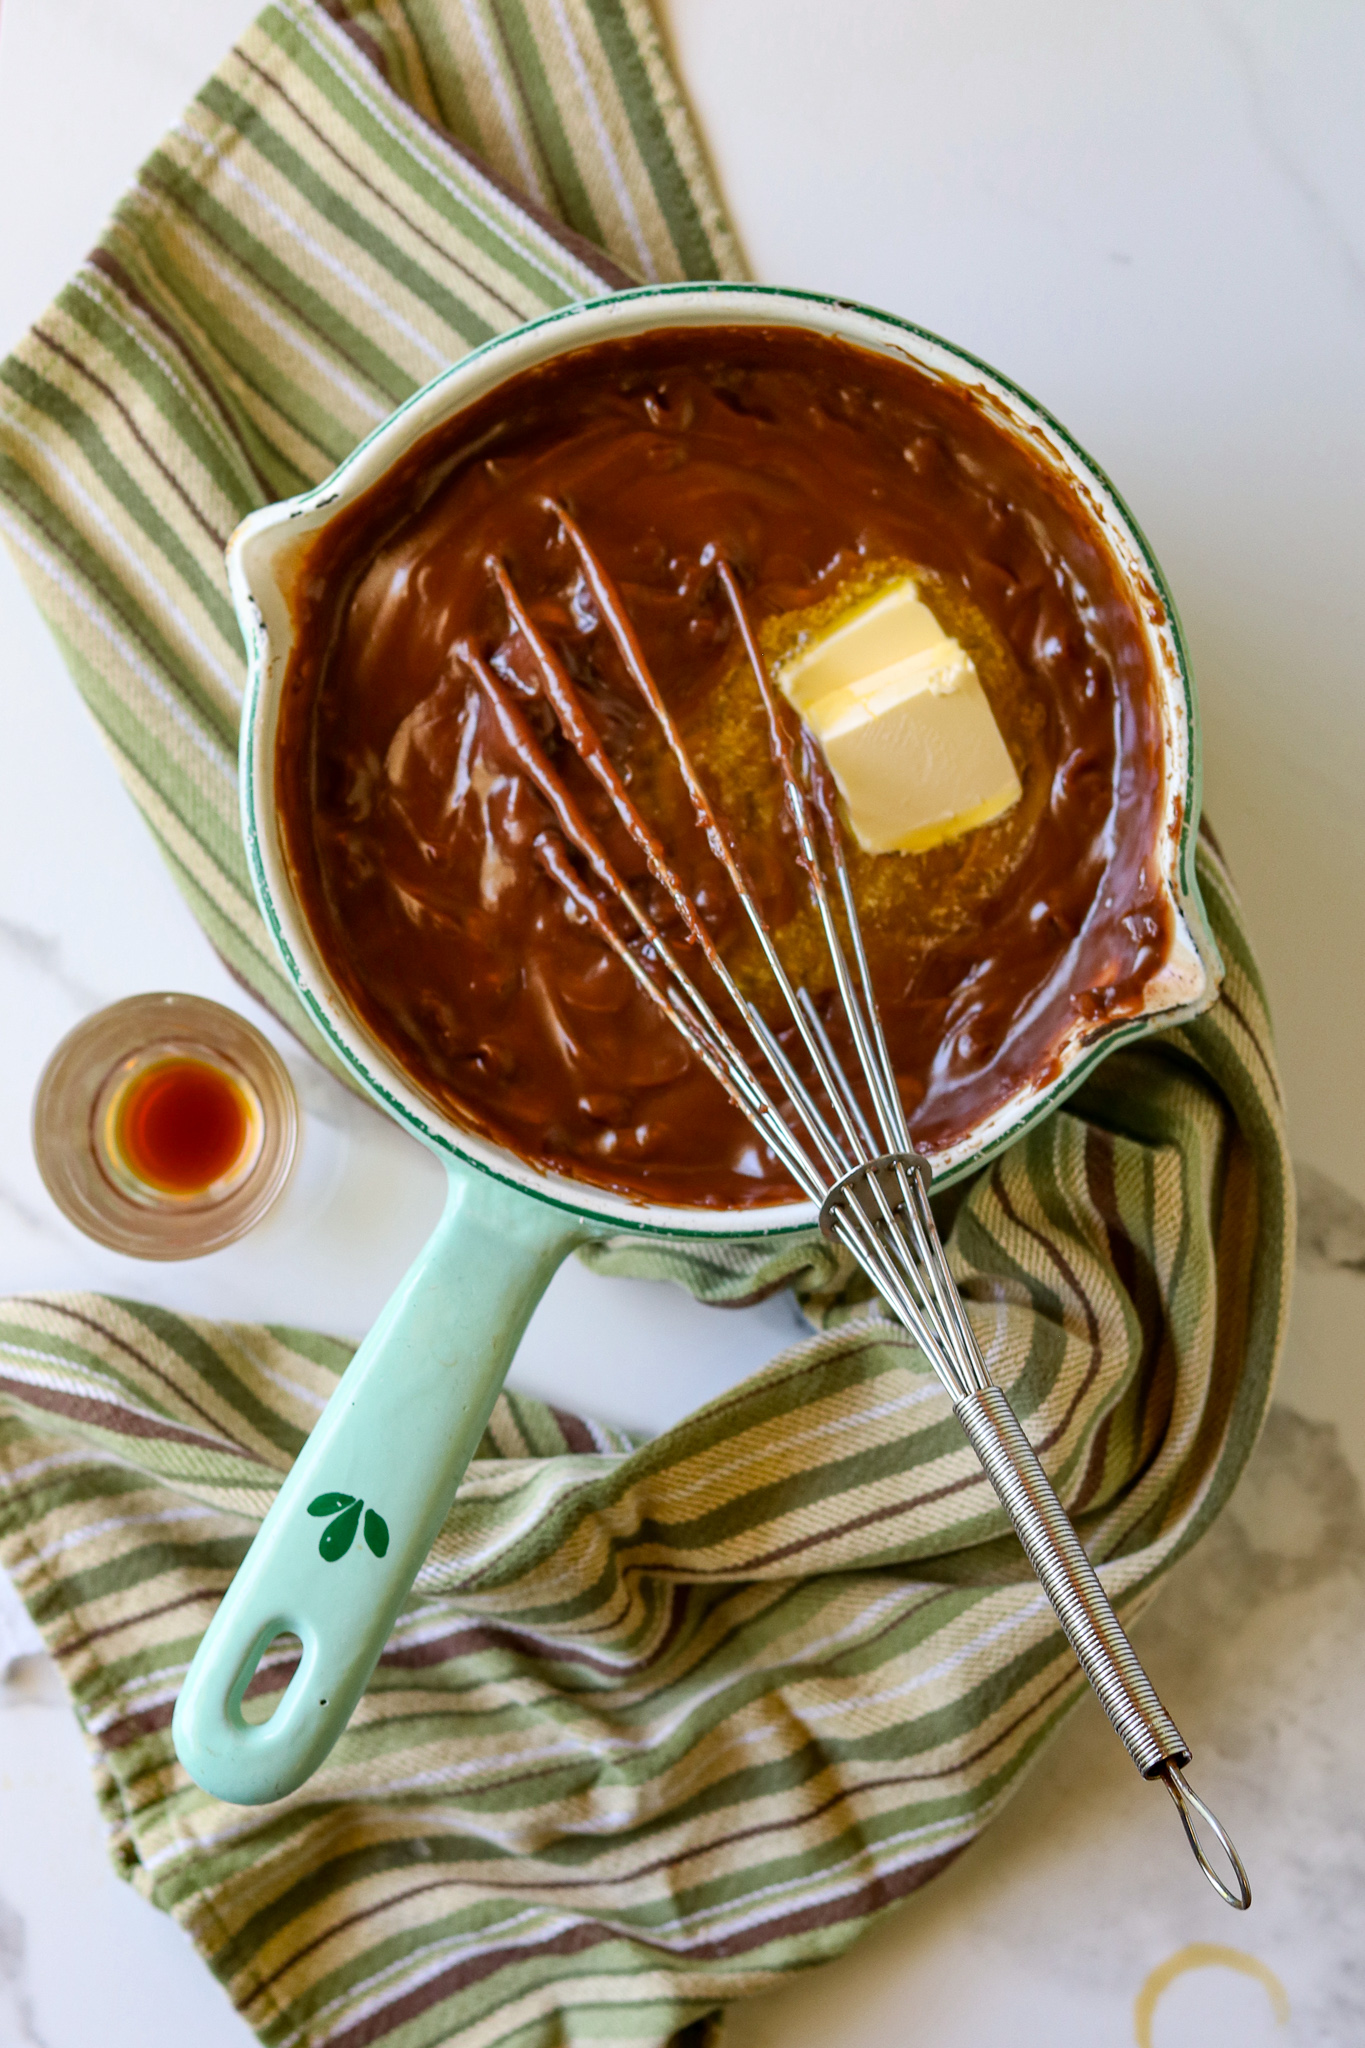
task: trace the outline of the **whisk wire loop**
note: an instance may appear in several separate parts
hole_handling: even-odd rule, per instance
[[[669,944],[622,879],[594,833],[581,818],[502,680],[467,642],[455,651],[490,703],[504,737],[553,810],[563,836],[578,849],[600,881],[631,916],[643,938],[669,972],[669,984],[659,983],[615,930],[595,896],[580,881],[549,835],[543,835],[537,850],[543,866],[645,992],[683,1034],[742,1112],[756,1121],[805,1192],[815,1194],[821,1182],[787,1124],[693,982],[680,968]]]
[[[734,572],[724,561],[717,568],[765,709],[770,749],[782,779],[786,803],[796,829],[801,858],[834,969],[838,990],[862,1070],[868,1081],[886,1145],[910,1149],[881,1031],[872,1032],[856,992],[832,909],[807,804],[784,723]],[[839,1066],[830,1053],[821,1068],[822,1080],[827,1066],[839,1075]],[[873,1012],[870,977],[865,977],[865,992]],[[829,1046],[823,1029],[817,1039],[823,1053]],[[858,923],[855,912],[849,923],[856,930]],[[837,826],[830,839],[837,846]]]
[[[744,867],[722,820],[718,817],[674,720],[645,661],[639,642],[615,584],[568,512],[550,503],[580,561],[604,623],[632,677],[659,726],[711,846],[722,863],[825,1092],[842,1126],[849,1151],[822,1145],[832,1172],[844,1171],[858,1157],[858,1132],[849,1118],[818,1039],[812,1033]],[[805,1088],[788,1061],[782,1076],[814,1137],[818,1128],[829,1131],[818,1111],[812,1121]],[[819,871],[817,860],[809,871],[813,883]],[[787,781],[788,803],[792,802],[793,782]],[[755,1007],[744,1001],[745,1014]]]
[[[804,1087],[791,1061],[760,1012],[743,993],[658,842],[605,753],[567,673],[521,603],[503,564],[493,561],[489,566],[508,607],[509,619],[523,636],[537,663],[561,731],[610,798],[619,817],[667,894],[777,1077],[802,1110],[802,1119],[828,1170],[839,1172],[849,1164],[844,1149]],[[611,633],[633,679],[648,672],[618,595],[598,566],[594,590]],[[692,985],[664,939],[655,933],[655,949],[674,981],[685,983],[730,1059],[741,1067],[748,1065]],[[695,770],[650,678],[646,701],[654,709],[691,790],[705,801]],[[555,805],[558,816],[566,799],[559,779],[541,753],[532,771],[543,788],[548,780],[559,793]],[[734,858],[726,867],[733,886],[752,903],[744,874]],[[639,921],[639,911],[618,876],[613,888]],[[713,829],[707,835],[715,849],[722,835],[721,826],[707,806]]]

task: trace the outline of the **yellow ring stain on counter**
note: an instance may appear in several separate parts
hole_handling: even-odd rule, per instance
[[[1201,1942],[1188,1944],[1153,1969],[1145,1980],[1134,2001],[1134,2036],[1138,2048],[1153,2048],[1153,2022],[1157,2005],[1163,1993],[1177,1977],[1202,1968],[1223,1967],[1252,1978],[1265,1988],[1278,2024],[1287,2023],[1290,2012],[1290,2001],[1282,1983],[1268,1965],[1246,1952],[1218,1944]]]

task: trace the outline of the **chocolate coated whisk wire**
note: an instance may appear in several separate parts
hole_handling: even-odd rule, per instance
[[[714,564],[762,703],[771,751],[796,837],[797,853],[828,950],[840,1003],[871,1105],[870,1120],[807,988],[792,984],[732,836],[710,801],[612,579],[567,509],[546,500],[576,557],[603,624],[677,766],[707,843],[728,876],[805,1052],[824,1107],[754,1002],[745,994],[606,750],[566,667],[519,597],[504,564],[488,563],[510,620],[537,664],[541,687],[561,733],[599,785],[748,1032],[777,1090],[765,1083],[582,815],[502,678],[468,640],[455,650],[489,704],[503,737],[550,807],[560,834],[543,833],[536,848],[546,872],[717,1080],[819,1212],[820,1229],[852,1254],[938,1375],[1100,1702],[1141,1773],[1165,1781],[1204,1875],[1227,1903],[1241,1910],[1250,1904],[1250,1884],[1230,1837],[1181,1774],[1191,1753],[1154,1691],[1060,1502],[1002,1391],[992,1381],[946,1259],[928,1200],[929,1167],[914,1151],[880,1018],[828,773],[805,733],[800,766],[733,568],[721,558]],[[568,857],[566,841],[636,930],[637,952]],[[1228,1859],[1236,1890],[1213,1869],[1195,1821],[1210,1829]]]

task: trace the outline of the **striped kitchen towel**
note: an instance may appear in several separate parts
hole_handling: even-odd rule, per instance
[[[732,1392],[649,1443],[506,1396],[347,1735],[305,1788],[265,1810],[220,1806],[186,1779],[170,1744],[170,1709],[201,1631],[349,1352],[310,1331],[210,1324],[99,1296],[0,1303],[0,1552],[64,1673],[88,1739],[117,1866],[186,1929],[249,2022],[272,2048],[495,2048],[698,2039],[716,2008],[838,1950],[957,1855],[998,1809],[1082,1687],[1077,1669],[932,1376],[818,1240],[771,1248],[604,1245],[590,1253],[599,1269],[668,1277],[717,1302],[792,1285],[819,1331]],[[223,577],[222,542],[246,510],[316,481],[411,389],[491,332],[632,277],[739,275],[739,261],[643,0],[287,0],[266,10],[148,163],[85,266],[0,371],[0,523],[169,865],[228,964],[303,1032],[257,916],[237,833],[234,742],[244,663]],[[984,1348],[1129,1620],[1222,1507],[1256,1438],[1282,1340],[1293,1213],[1264,995],[1221,862],[1204,844],[1200,874],[1229,974],[1220,1001],[1194,1024],[1114,1055],[1061,1110],[950,1200],[949,1256]],[[291,1675],[281,1651],[253,1682],[264,1707]]]

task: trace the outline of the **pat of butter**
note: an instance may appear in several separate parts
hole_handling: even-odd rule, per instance
[[[869,852],[920,851],[986,823],[1006,812],[1022,794],[1019,779],[969,655],[942,628],[907,577],[809,644],[780,668],[777,677],[783,692],[819,740],[859,844]]]

